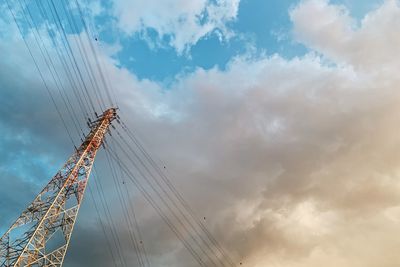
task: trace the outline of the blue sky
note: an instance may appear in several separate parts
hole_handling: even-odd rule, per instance
[[[282,267],[364,267],[391,266],[400,261],[397,249],[400,243],[393,233],[400,231],[400,193],[399,174],[400,148],[398,105],[400,38],[396,31],[400,26],[400,2],[395,0],[128,0],[80,1],[90,33],[87,40],[75,1],[57,0],[41,1],[48,12],[53,1],[66,28],[66,38],[59,32],[55,21],[41,18],[36,0],[25,0],[39,27],[40,47],[50,54],[44,58],[37,44],[36,31],[23,18],[18,0],[9,0],[23,30],[22,34],[43,75],[42,80],[4,1],[0,3],[0,156],[0,230],[4,231],[74,150],[65,128],[69,129],[74,145],[80,145],[82,134],[74,129],[74,117],[63,102],[63,94],[72,101],[71,108],[78,113],[77,123],[87,134],[86,117],[95,117],[88,104],[83,116],[75,89],[83,94],[85,85],[98,113],[105,108],[96,94],[110,106],[103,89],[98,90],[91,80],[102,81],[101,74],[85,72],[85,62],[96,70],[97,62],[94,57],[86,60],[79,49],[90,50],[92,42],[124,122],[132,129],[157,161],[208,228],[235,260],[249,267],[277,266]],[[102,233],[94,206],[99,200],[96,182],[103,186],[121,242],[128,244],[127,229],[103,149],[96,159],[97,176],[88,182],[95,199],[85,198],[66,261],[66,266],[113,266],[110,255],[104,252],[107,238]],[[151,264],[156,267],[174,266],[193,267],[198,265],[152,208],[122,173],[121,178],[131,192]],[[68,74],[58,52],[75,55],[83,77]],[[69,3],[78,29],[71,29],[61,3]],[[121,252],[128,262],[136,262],[132,248],[127,244]],[[47,83],[61,114],[55,108],[45,88]],[[58,80],[54,79],[55,69],[61,74]],[[55,60],[53,70],[48,63],[49,59]],[[131,157],[122,157],[128,164]]]
[[[115,50],[112,55],[118,62],[119,66],[127,68],[139,78],[169,83],[179,74],[191,72],[197,68],[210,69],[216,67],[223,70],[232,59],[247,53],[271,55],[277,54],[288,59],[303,56],[311,50],[293,38],[292,33],[292,23],[290,19],[290,10],[297,5],[299,1],[286,0],[280,1],[269,1],[243,0],[237,3],[238,10],[234,16],[226,20],[226,26],[231,32],[233,36],[225,37],[219,34],[220,29],[216,27],[189,44],[184,51],[177,51],[176,47],[170,44],[170,40],[174,32],[164,34],[146,23],[135,31],[125,32],[117,24],[116,14],[113,10],[113,3],[108,1],[96,1],[88,2],[87,14],[92,13],[93,19],[91,26],[93,39],[98,38],[100,46],[114,46]],[[344,6],[353,18],[359,21],[370,11],[382,4],[383,0],[332,0],[330,3]],[[34,15],[39,12],[35,5],[30,4]],[[78,21],[79,30],[82,30],[82,24]],[[199,14],[204,11],[200,9]],[[73,30],[69,32],[77,32]]]
[[[164,41],[160,46],[155,45],[148,42],[157,42],[158,33],[152,29],[146,29],[150,31],[149,36],[146,40],[138,33],[128,36],[115,34],[115,28],[111,26],[99,31],[100,39],[106,42],[118,41],[121,46],[120,50],[115,56],[121,65],[129,69],[140,78],[169,82],[178,74],[192,71],[197,67],[208,69],[215,67],[223,69],[232,58],[248,52],[263,53],[270,55],[277,53],[286,58],[300,57],[308,52],[307,48],[293,39],[291,30],[292,26],[289,15],[289,10],[299,3],[291,0],[275,1],[245,0],[240,2],[238,13],[236,18],[228,23],[228,27],[236,34],[233,38],[221,41],[215,33],[209,33],[190,47],[189,51],[183,54],[177,53],[176,49],[168,45],[168,41]],[[356,19],[361,20],[365,14],[378,6],[383,0],[352,1],[337,0],[332,3],[345,5]],[[105,15],[98,19],[102,29],[104,27],[103,22],[111,18]],[[168,40],[169,36],[165,36],[163,40]]]

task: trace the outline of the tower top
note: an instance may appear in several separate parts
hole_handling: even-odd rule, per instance
[[[97,115],[96,113],[96,120],[92,121],[91,121],[90,117],[88,120],[88,124],[89,128],[93,129],[94,128],[101,122],[105,120],[106,120],[110,123],[114,120],[118,118],[117,112],[118,108],[113,108],[115,107],[105,110],[101,115]]]
[[[111,121],[117,118],[117,108],[110,108],[106,110],[105,110],[101,116],[99,116],[103,119],[106,118],[110,120]]]

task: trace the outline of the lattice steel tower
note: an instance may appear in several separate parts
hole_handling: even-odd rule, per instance
[[[37,266],[61,266],[68,247],[71,236],[77,216],[96,154],[112,121],[116,118],[116,109],[112,108],[107,110],[93,122],[89,123],[91,130],[81,145],[65,164],[36,197],[0,239],[0,267],[6,267]]]

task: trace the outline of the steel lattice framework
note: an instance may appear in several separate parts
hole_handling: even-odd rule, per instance
[[[36,266],[61,266],[63,262],[86,187],[96,154],[103,141],[111,123],[116,117],[116,109],[112,108],[107,110],[93,122],[88,123],[92,129],[81,145],[65,164],[36,197],[0,239],[0,266],[5,267]]]

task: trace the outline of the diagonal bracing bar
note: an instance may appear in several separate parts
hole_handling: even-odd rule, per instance
[[[107,110],[95,121],[90,123],[91,131],[81,145],[65,164],[42,190],[0,239],[0,267],[45,266],[62,266],[77,216],[83,197],[96,154],[104,139],[105,134],[112,122],[116,117],[116,109],[112,108]]]

